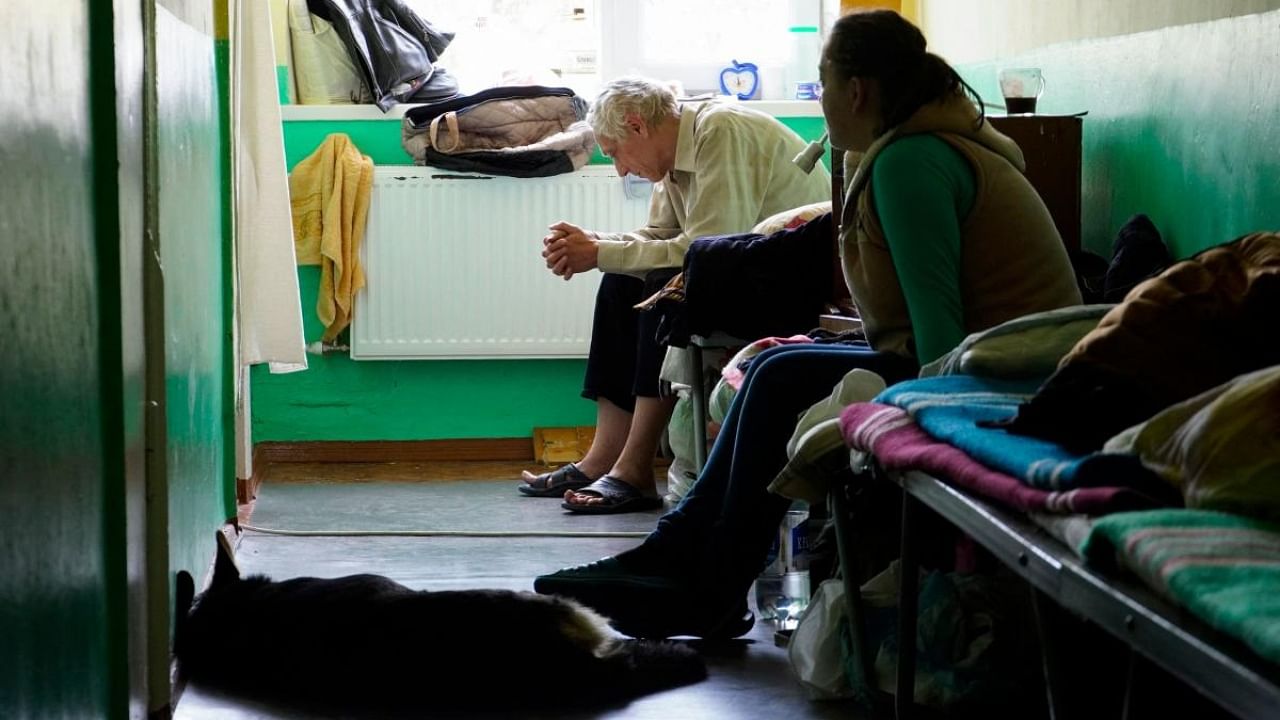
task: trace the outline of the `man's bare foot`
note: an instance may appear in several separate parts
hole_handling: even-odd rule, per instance
[[[564,500],[567,504],[578,506],[594,506],[610,504],[613,500],[596,492],[585,492],[571,489],[565,491]],[[625,483],[634,489],[635,494],[647,497],[656,496],[656,485],[650,472],[647,483],[634,481],[626,477],[622,477],[609,472],[606,477]]]

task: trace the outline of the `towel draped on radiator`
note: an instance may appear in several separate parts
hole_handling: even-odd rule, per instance
[[[346,134],[336,133],[328,136],[318,149],[296,166],[288,178],[298,265],[321,265],[321,277],[316,309],[319,318],[325,326],[323,341],[330,342],[350,324],[353,315],[355,293],[366,284],[359,259],[359,249],[364,235],[373,181],[373,162],[368,156],[362,155]]]

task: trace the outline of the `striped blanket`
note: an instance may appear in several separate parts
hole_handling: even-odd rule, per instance
[[[985,427],[984,423],[1009,419],[1016,413],[1018,405],[1034,395],[1038,383],[1034,380],[1001,380],[961,375],[951,375],[909,381],[891,386],[874,401],[903,408],[929,436],[959,448],[983,465],[1015,477],[1032,487],[1047,491],[1063,491],[1082,487],[1123,485],[1137,488],[1146,494],[1180,505],[1174,490],[1144,467],[1135,455],[1100,453],[1077,455],[1049,441],[1010,434],[999,428]]]
[[[957,486],[1021,511],[1096,515],[1119,510],[1152,507],[1157,503],[1130,489],[1119,487],[1094,487],[1057,491],[1046,491],[1030,487],[1011,476],[984,466],[959,449],[930,437],[901,408],[877,403],[856,403],[845,408],[841,415],[841,429],[847,445],[854,449],[873,453],[883,467],[899,470],[923,470]]]
[[[1080,551],[1091,562],[1107,564],[1117,558],[1149,585],[1220,630],[1240,639],[1265,659],[1280,664],[1280,526],[1232,514],[1195,510],[1159,510],[1115,514],[1096,520]]]

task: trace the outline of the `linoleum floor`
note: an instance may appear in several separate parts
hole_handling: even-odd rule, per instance
[[[293,464],[270,466],[247,521],[251,526],[291,530],[493,530],[649,532],[662,512],[587,517],[564,512],[558,500],[522,497],[515,491],[520,465],[490,463],[414,464]],[[236,555],[244,573],[262,573],[278,579],[300,576],[334,577],[365,572],[385,575],[410,587],[426,589],[503,588],[531,591],[533,577],[562,567],[588,562],[633,546],[636,538],[289,537],[245,531]],[[749,635],[735,643],[706,650],[710,678],[700,683],[640,698],[620,708],[589,714],[530,715],[526,717],[742,720],[757,718],[860,718],[868,716],[850,703],[819,703],[809,700],[791,675],[784,650],[775,645],[772,626],[759,621]],[[268,720],[303,717],[288,710],[249,703],[188,686],[174,713],[177,720]],[[430,699],[424,696],[422,717],[431,716]]]

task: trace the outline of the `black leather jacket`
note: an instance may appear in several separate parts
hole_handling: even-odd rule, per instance
[[[453,38],[454,33],[441,31],[420,17],[400,0],[307,0],[308,8],[312,13],[333,24],[380,109],[384,112],[398,102],[437,100],[455,95],[458,91],[456,80],[445,71],[433,65]]]

